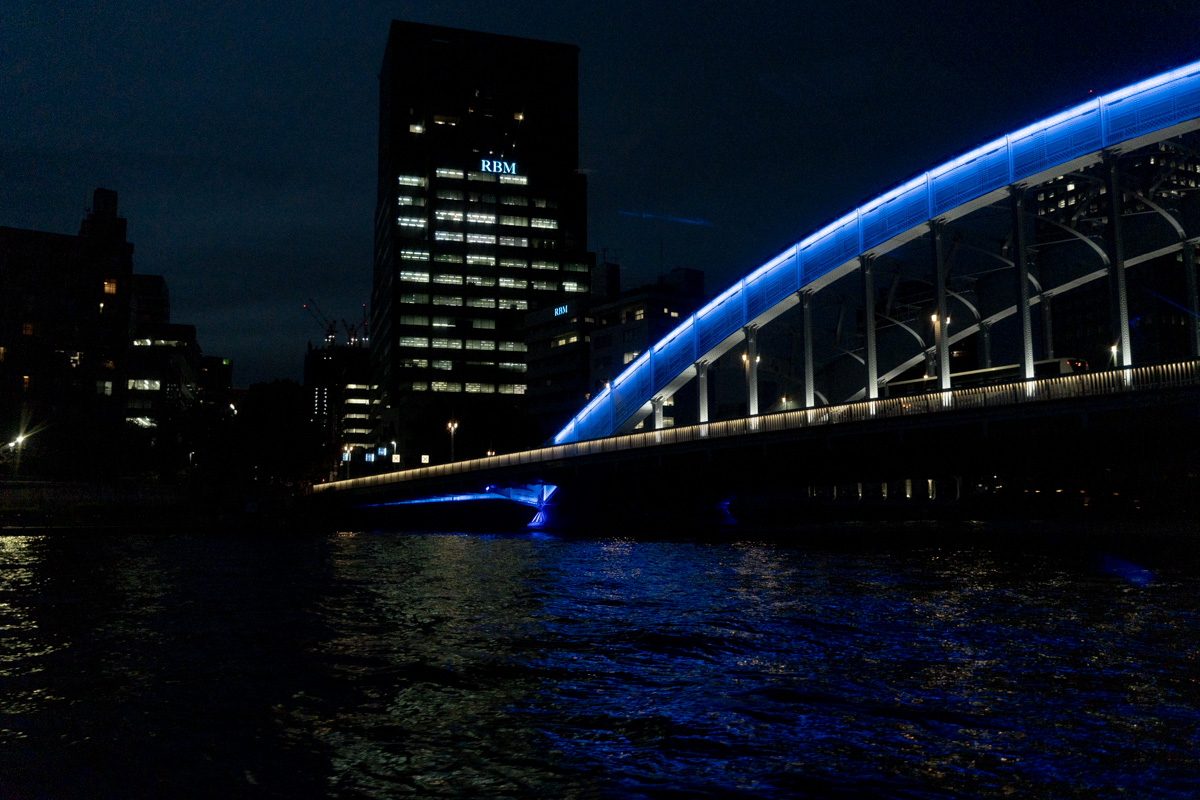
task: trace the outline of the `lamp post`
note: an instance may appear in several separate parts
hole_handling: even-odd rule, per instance
[[[457,421],[453,420],[447,423],[447,429],[450,434],[450,460],[452,463],[455,459],[454,452],[454,441],[455,435],[458,425]]]

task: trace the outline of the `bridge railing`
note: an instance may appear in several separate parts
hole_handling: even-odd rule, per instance
[[[350,489],[536,463],[658,446],[759,433],[766,433],[953,411],[1014,406],[1021,404],[1200,385],[1200,360],[1071,375],[1022,382],[873,400],[809,409],[790,410],[759,416],[632,433],[371,476],[316,485],[313,491]]]

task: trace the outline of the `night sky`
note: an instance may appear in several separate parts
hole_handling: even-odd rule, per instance
[[[1111,2],[592,2],[338,2],[296,11],[291,3],[81,2],[65,4],[8,0],[0,11],[0,225],[75,234],[96,186],[117,190],[133,243],[135,272],[165,275],[171,289],[173,322],[195,324],[204,353],[233,358],[237,386],[278,378],[300,379],[305,345],[323,334],[301,306],[313,297],[329,317],[357,322],[370,294],[378,112],[378,72],[391,18],[577,44],[580,51],[580,167],[589,175],[589,247],[621,262],[626,287],[680,265],[704,269],[710,295],[832,218],[909,177],[970,148],[1070,105],[1200,57],[1200,3],[1190,0]]]

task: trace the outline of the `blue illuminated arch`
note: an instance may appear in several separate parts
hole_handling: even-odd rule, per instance
[[[1129,151],[1200,127],[1200,62],[1195,62],[1079,105],[983,145],[917,177],[854,210],[778,254],[721,293],[638,358],[590,402],[553,438],[555,444],[598,438],[629,430],[651,412],[651,399],[670,396],[696,375],[696,362],[712,362],[743,340],[746,325],[764,325],[798,303],[799,291],[815,291],[857,269],[859,256],[884,254],[923,234],[931,220],[951,221],[998,200],[1015,184],[1033,184],[1097,162],[1105,151]]]

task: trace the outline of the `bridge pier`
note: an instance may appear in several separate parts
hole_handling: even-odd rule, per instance
[[[815,392],[812,329],[812,306],[813,292],[809,291],[799,291],[803,312],[804,364],[804,379],[805,393],[804,408],[809,409],[815,408]]]
[[[934,320],[935,348],[936,352],[938,385],[940,391],[949,391],[951,387],[950,380],[951,371],[949,361],[949,317],[947,307],[946,285],[948,277],[948,265],[944,250],[944,237],[945,223],[940,220],[935,220],[930,223],[932,246],[933,274],[936,299],[936,314]]]
[[[867,400],[874,400],[878,398],[878,378],[875,317],[876,305],[873,276],[874,257],[868,255],[860,256],[860,268],[863,282],[865,339],[866,395]]]
[[[695,363],[698,383],[698,422],[702,424],[709,422],[708,387],[708,362],[703,360]]]
[[[1190,354],[1193,359],[1200,359],[1200,301],[1198,297],[1195,253],[1196,243],[1192,241],[1185,241],[1183,245],[1183,259],[1189,315],[1188,320]]]
[[[747,347],[746,359],[747,363],[747,416],[752,417],[757,416],[759,412],[758,403],[758,363],[759,359],[756,340],[757,326],[749,325],[743,329],[746,337]]]

